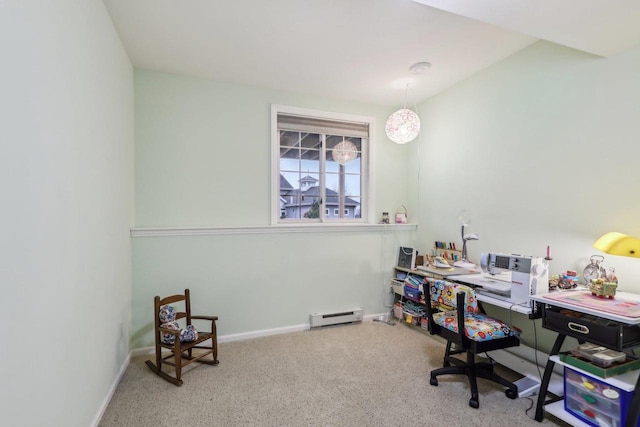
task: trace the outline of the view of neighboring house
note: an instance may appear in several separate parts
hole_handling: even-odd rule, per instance
[[[318,180],[308,175],[300,179],[300,188],[296,189],[280,174],[280,212],[281,218],[285,218],[296,219],[305,218],[305,214],[314,215],[308,211],[311,211],[314,204],[318,204],[321,200],[321,190],[318,184]],[[324,214],[325,218],[360,218],[360,203],[348,197],[344,197],[344,202],[343,207],[344,211],[342,216],[340,216],[340,202],[338,193],[327,188],[325,191],[325,200],[320,204],[319,208],[324,210]]]

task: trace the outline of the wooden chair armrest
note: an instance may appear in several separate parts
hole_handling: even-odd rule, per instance
[[[192,319],[209,320],[214,321],[218,320],[218,316],[210,316],[196,315],[192,315],[191,317]]]

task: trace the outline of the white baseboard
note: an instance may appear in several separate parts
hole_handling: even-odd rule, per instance
[[[310,329],[310,324],[300,324],[302,325],[297,325],[279,328],[260,330],[236,334],[224,335],[218,335],[218,343],[223,343],[228,342],[239,341],[254,338],[300,331]],[[134,357],[142,355],[153,354],[155,350],[154,346],[147,347],[136,349],[132,351],[131,356]]]
[[[301,331],[310,329],[310,323],[303,324],[277,328],[261,330],[246,332],[237,334],[223,335],[218,336],[218,343],[238,341],[255,338]],[[136,349],[131,352],[131,357],[143,355],[153,354],[155,350],[154,346],[147,347]],[[379,314],[375,314],[363,316],[363,321],[372,321],[386,315],[386,313],[381,313]]]
[[[129,365],[131,357],[131,352],[125,359],[122,364],[119,371],[110,388],[108,393],[104,399],[103,402],[95,416],[91,424],[91,427],[97,427],[103,416],[114,394],[116,389],[124,374],[126,370]]]

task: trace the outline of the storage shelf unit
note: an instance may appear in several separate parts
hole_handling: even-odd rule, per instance
[[[601,383],[617,388],[631,397],[621,410],[626,412],[624,427],[634,427],[640,425],[640,380],[638,371],[629,371],[617,376],[606,378],[601,378],[572,365],[562,361],[558,355],[566,337],[572,337],[585,342],[592,342],[619,351],[624,351],[640,346],[640,336],[637,331],[640,326],[640,317],[629,317],[604,310],[591,308],[573,303],[554,294],[548,295],[543,294],[531,296],[542,312],[543,328],[558,332],[547,363],[536,405],[535,420],[542,421],[544,413],[548,412],[564,420],[568,418],[571,425],[582,425],[576,417],[564,410],[565,405],[562,398],[547,399],[550,374],[556,364],[591,378]],[[626,301],[634,305],[640,302],[640,296],[624,292],[616,293],[616,301]]]
[[[574,427],[592,427],[588,424],[583,422],[565,410],[563,401],[559,401],[552,403],[545,406],[545,410],[559,419],[568,423]]]
[[[598,381],[602,382],[627,392],[633,392],[640,373],[640,370],[633,370],[617,376],[606,378],[597,377]],[[545,406],[545,410],[560,419],[571,424],[573,426],[589,426],[589,424],[585,423],[565,410],[564,401],[562,400]],[[549,358],[557,364],[567,367],[578,373],[593,377],[593,374],[567,363],[563,362],[558,355],[554,355]]]
[[[407,319],[405,307],[405,303],[409,301],[418,306],[424,306],[424,300],[416,301],[409,299],[405,294],[405,284],[404,279],[398,278],[398,273],[402,274],[411,275],[421,278],[428,277],[432,277],[431,273],[420,270],[413,270],[397,266],[394,268],[396,272],[395,278],[390,281],[390,285],[394,293],[394,308],[393,312],[395,317],[400,321],[407,324],[408,326],[420,329],[426,331],[422,326],[421,322],[421,318],[417,319],[413,316]],[[401,311],[396,310],[396,304],[401,303],[403,306]]]

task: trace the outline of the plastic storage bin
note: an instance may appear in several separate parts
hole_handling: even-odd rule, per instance
[[[615,363],[625,362],[626,358],[626,353],[620,352],[590,343],[584,343],[575,348],[572,352],[575,356],[581,357],[591,361],[597,365],[604,368],[608,367]]]
[[[405,322],[415,326],[419,326],[421,323],[421,316],[411,312],[405,311],[404,314],[404,320]]]
[[[394,305],[393,312],[395,317],[399,319],[403,319],[403,304],[399,302],[396,302]]]
[[[418,303],[421,301],[421,294],[420,290],[406,285],[404,287],[404,294],[405,298]]]
[[[564,375],[564,402],[565,410],[591,426],[599,426],[620,427],[625,425],[626,417],[633,393],[618,389],[595,377],[575,371],[565,366]]]

